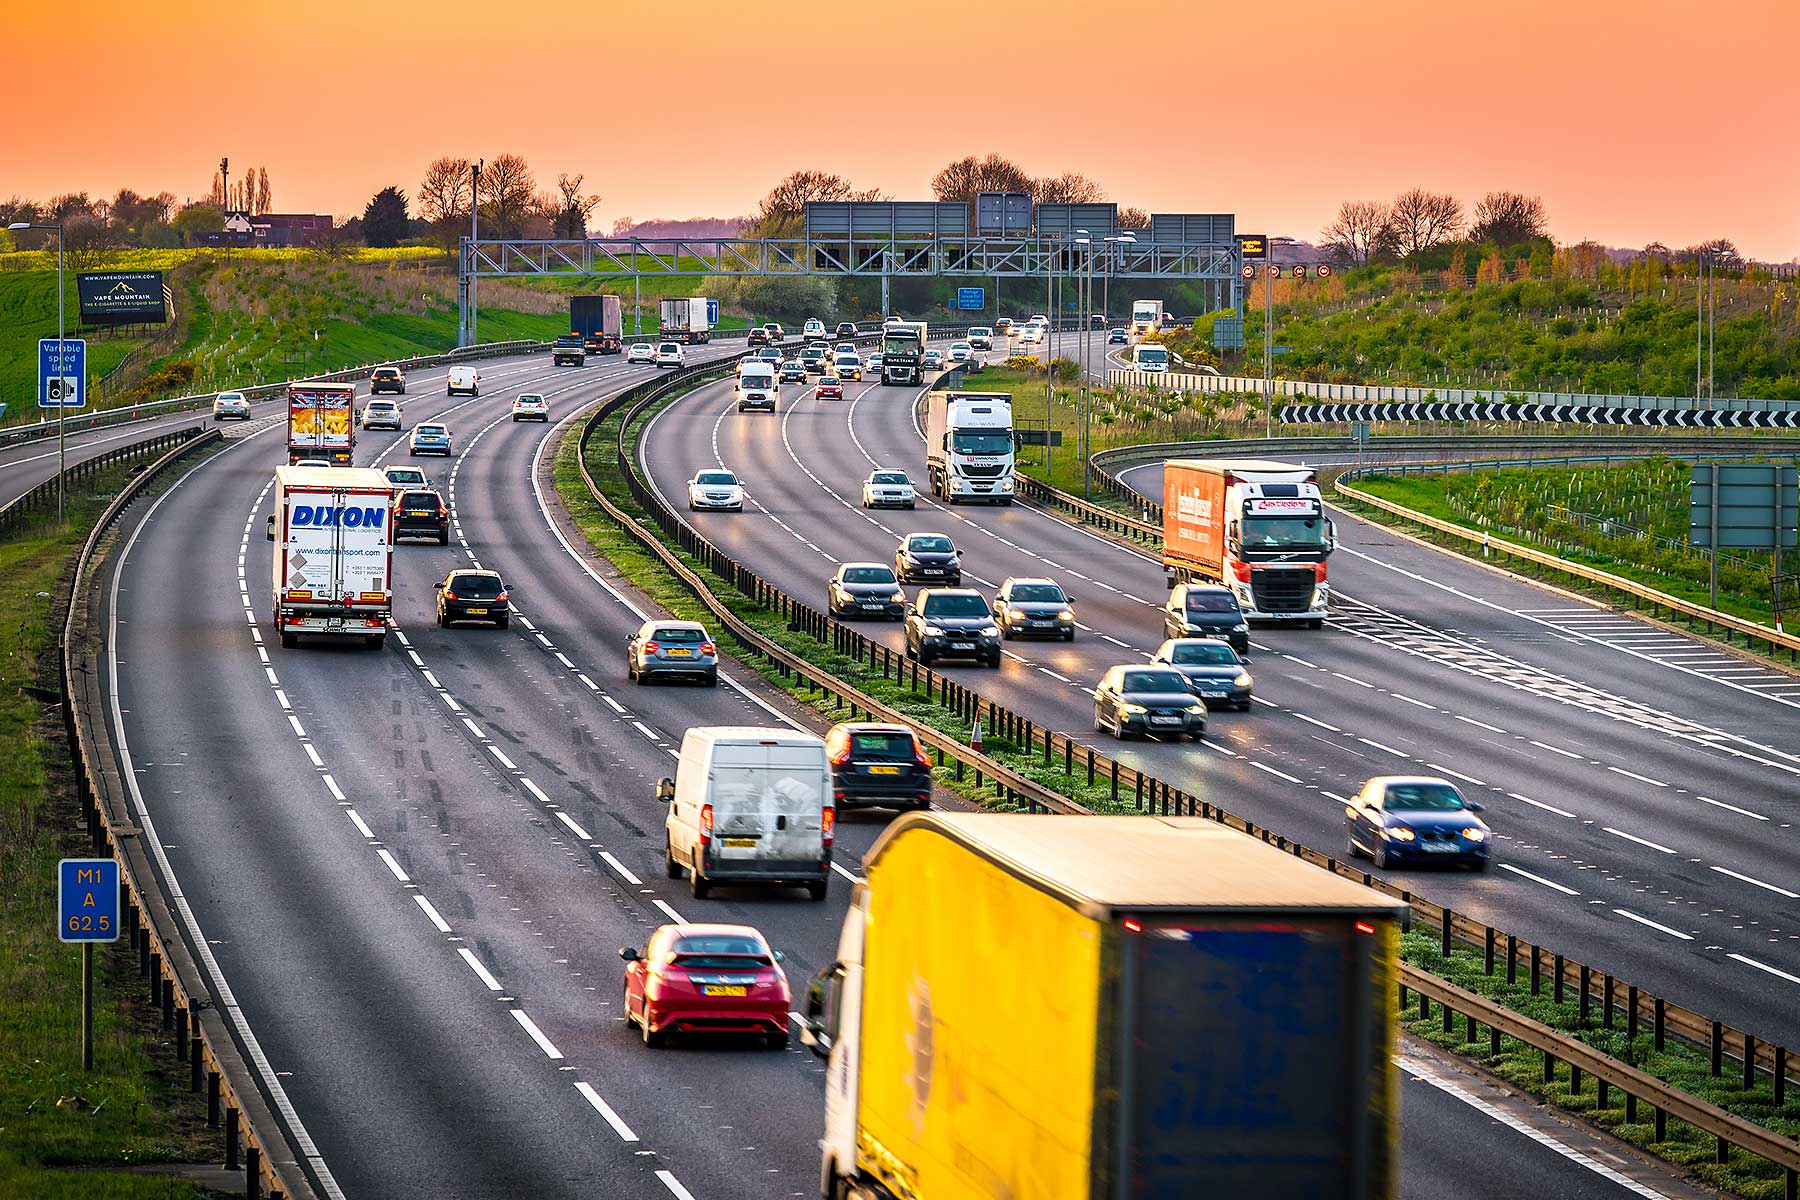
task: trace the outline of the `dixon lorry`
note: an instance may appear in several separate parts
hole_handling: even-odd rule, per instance
[[[1334,525],[1324,514],[1316,473],[1312,468],[1264,460],[1168,460],[1164,465],[1163,562],[1168,584],[1197,580],[1221,583],[1230,588],[1247,618],[1304,622],[1313,629],[1321,628],[1328,614],[1327,558],[1336,543]]]
[[[1014,493],[1015,444],[1013,434],[1011,400],[1009,394],[944,391],[930,391],[925,394],[925,439],[928,478],[933,495],[952,504],[974,499],[1010,506]]]
[[[659,306],[660,338],[687,344],[709,342],[711,326],[708,300],[704,297],[661,299]]]
[[[923,363],[927,331],[927,323],[890,320],[884,324],[881,337],[882,366],[881,370],[882,382],[887,385],[913,385],[922,382]]]
[[[603,355],[622,353],[622,310],[620,298],[616,294],[570,296],[570,328],[572,333],[582,339],[586,354]]]
[[[368,648],[379,649],[383,644],[392,609],[391,573],[393,485],[383,471],[370,468],[327,468],[289,465],[276,468],[274,514],[269,517],[267,537],[274,545],[272,572],[273,620],[283,648],[294,648],[301,635],[325,634],[361,637]]]
[[[353,419],[356,392],[353,383],[295,383],[288,386],[287,460],[290,465],[305,459],[321,459],[340,466],[351,465],[355,441],[355,423]]]
[[[1407,906],[1204,818],[916,812],[892,823],[867,854],[833,961],[810,981],[799,1024],[801,1040],[826,1064],[820,1193],[829,1200],[1170,1200],[1179,1197],[1253,1197],[1259,1200],[1386,1200],[1397,1193],[1398,1088],[1393,1007],[1399,918]]]

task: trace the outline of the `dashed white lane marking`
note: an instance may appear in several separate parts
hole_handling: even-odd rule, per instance
[[[310,742],[302,743],[303,748],[314,766],[318,768],[323,768],[325,764],[315,748]]]
[[[1490,786],[1485,781],[1436,763],[1426,763],[1429,768],[1461,780],[1475,786],[1484,787]]]
[[[534,797],[547,806],[555,807],[548,795],[532,780],[522,776],[520,782]]]
[[[327,773],[320,776],[326,787],[336,801],[346,801],[347,797],[335,780],[332,774]]]
[[[1694,941],[1692,935],[1674,929],[1650,919],[1621,908],[1613,908],[1613,912],[1628,919],[1652,928],[1671,936],[1686,941]]]
[[[1610,772],[1624,776],[1640,782],[1661,788],[1665,788],[1669,786],[1666,782],[1645,776],[1620,767],[1608,765],[1606,769]]]
[[[424,895],[415,893],[413,898],[423,911],[427,918],[440,933],[451,934],[453,929],[442,917],[436,909]]]
[[[585,842],[593,841],[592,836],[565,812],[558,810],[556,816],[579,838]]]
[[[659,898],[653,898],[651,903],[658,908],[674,922],[680,924],[685,923],[684,918],[666,902]]]
[[[1783,979],[1791,983],[1800,984],[1800,975],[1796,975],[1740,954],[1733,952],[1726,957]]]
[[[1306,722],[1334,733],[1343,733],[1341,728],[1324,721],[1296,711],[1293,715]]]
[[[1499,868],[1532,881],[1568,896],[1579,896],[1579,892],[1573,889],[1507,863],[1499,863]]]
[[[1574,819],[1576,815],[1569,811],[1545,802],[1539,801],[1515,792],[1508,792],[1507,795],[1512,798],[1541,809],[1569,818]]]
[[[1557,746],[1532,739],[1528,739],[1529,743],[1538,748],[1569,758],[1579,761],[1585,761],[1584,756]]]
[[[1604,831],[1619,837],[1671,856],[1677,853],[1673,849],[1638,836],[1631,834],[1610,826],[1603,826]]]
[[[1422,1061],[1408,1056],[1396,1058],[1397,1065],[1417,1078],[1574,1163],[1647,1200],[1668,1200],[1664,1195],[1632,1179],[1611,1167],[1535,1128],[1504,1110],[1490,1103],[1442,1075]]]
[[[861,878],[834,860],[830,864],[833,871],[853,884],[863,882]]]
[[[1761,821],[1769,821],[1769,817],[1740,807],[1704,796],[1697,796],[1696,798],[1710,805]]]
[[[1776,893],[1790,899],[1800,899],[1800,894],[1777,885],[1769,883],[1724,867],[1713,865],[1711,870],[1763,889]]]
[[[491,754],[505,767],[509,770],[517,770],[516,764],[498,747],[490,744],[488,748]]]
[[[597,1092],[591,1085],[585,1082],[576,1082],[574,1087],[602,1117],[622,1140],[628,1142],[638,1142],[638,1137]]]
[[[627,711],[619,702],[609,695],[602,694],[601,699],[618,714],[625,714]]]
[[[301,738],[306,738],[307,735],[301,723],[297,717],[290,714],[288,720],[296,735]]]
[[[681,1184],[671,1172],[665,1169],[658,1169],[655,1173],[657,1179],[661,1181],[672,1195],[678,1200],[695,1200],[694,1196]]]
[[[471,719],[466,716],[462,718],[462,722],[477,739],[486,740],[486,736],[477,724]]]
[[[389,850],[385,848],[377,848],[376,854],[390,870],[397,880],[403,883],[411,883],[410,878]]]
[[[1410,758],[1411,756],[1406,752],[1370,739],[1358,736],[1355,740],[1370,747],[1401,758]]]
[[[1251,766],[1294,784],[1303,784],[1302,780],[1257,760],[1248,760]]]
[[[615,871],[629,883],[635,886],[642,886],[643,881],[610,852],[602,850],[601,858]]]
[[[458,948],[458,953],[472,970],[491,991],[498,992],[502,990],[499,982],[476,957],[473,951],[467,948]]]
[[[366,839],[374,840],[375,834],[371,828],[355,809],[346,809],[346,815]]]
[[[647,739],[659,742],[664,740],[661,735],[641,721],[635,719],[631,722]]]
[[[576,678],[592,691],[597,692],[600,690],[598,685],[584,673],[578,672]]]
[[[541,1030],[523,1010],[515,1008],[509,1010],[517,1022],[548,1057],[554,1060],[561,1060],[565,1055],[545,1036]]]

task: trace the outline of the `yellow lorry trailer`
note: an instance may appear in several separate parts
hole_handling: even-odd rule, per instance
[[[1399,903],[1205,819],[924,813],[899,818],[869,852],[834,962],[809,985],[801,1037],[827,1064],[821,1193],[830,1200],[1165,1200],[1183,1196],[1375,1200],[1395,1194],[1397,1103],[1392,1005]]]

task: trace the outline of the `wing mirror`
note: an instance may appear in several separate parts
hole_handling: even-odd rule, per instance
[[[433,584],[434,590],[440,591],[444,590],[444,584],[441,580]]]
[[[1481,802],[1470,800],[1465,800],[1465,808],[1472,812],[1483,812],[1485,807]]]
[[[657,787],[657,795],[659,800],[665,803],[671,803],[675,797],[675,784],[673,779],[669,777],[664,777],[659,780]]]
[[[266,540],[273,542],[276,538],[276,518],[275,514],[270,514],[267,519],[266,530]]]
[[[619,949],[619,957],[626,962],[632,962],[641,961],[641,957],[639,953],[635,948],[629,947]]]

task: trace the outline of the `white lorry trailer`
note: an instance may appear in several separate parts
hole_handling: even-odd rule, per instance
[[[279,466],[275,478],[276,510],[269,520],[268,537],[275,545],[272,560],[272,601],[274,622],[283,648],[294,648],[302,634],[360,637],[371,650],[381,648],[392,610],[392,484],[379,469]]]
[[[712,325],[709,310],[709,299],[702,297],[663,299],[659,305],[660,336],[664,339],[687,344],[709,342]]]
[[[952,504],[974,499],[1010,506],[1014,493],[1015,450],[1010,396],[1003,393],[934,391],[926,393],[925,435],[928,476],[933,495]]]

